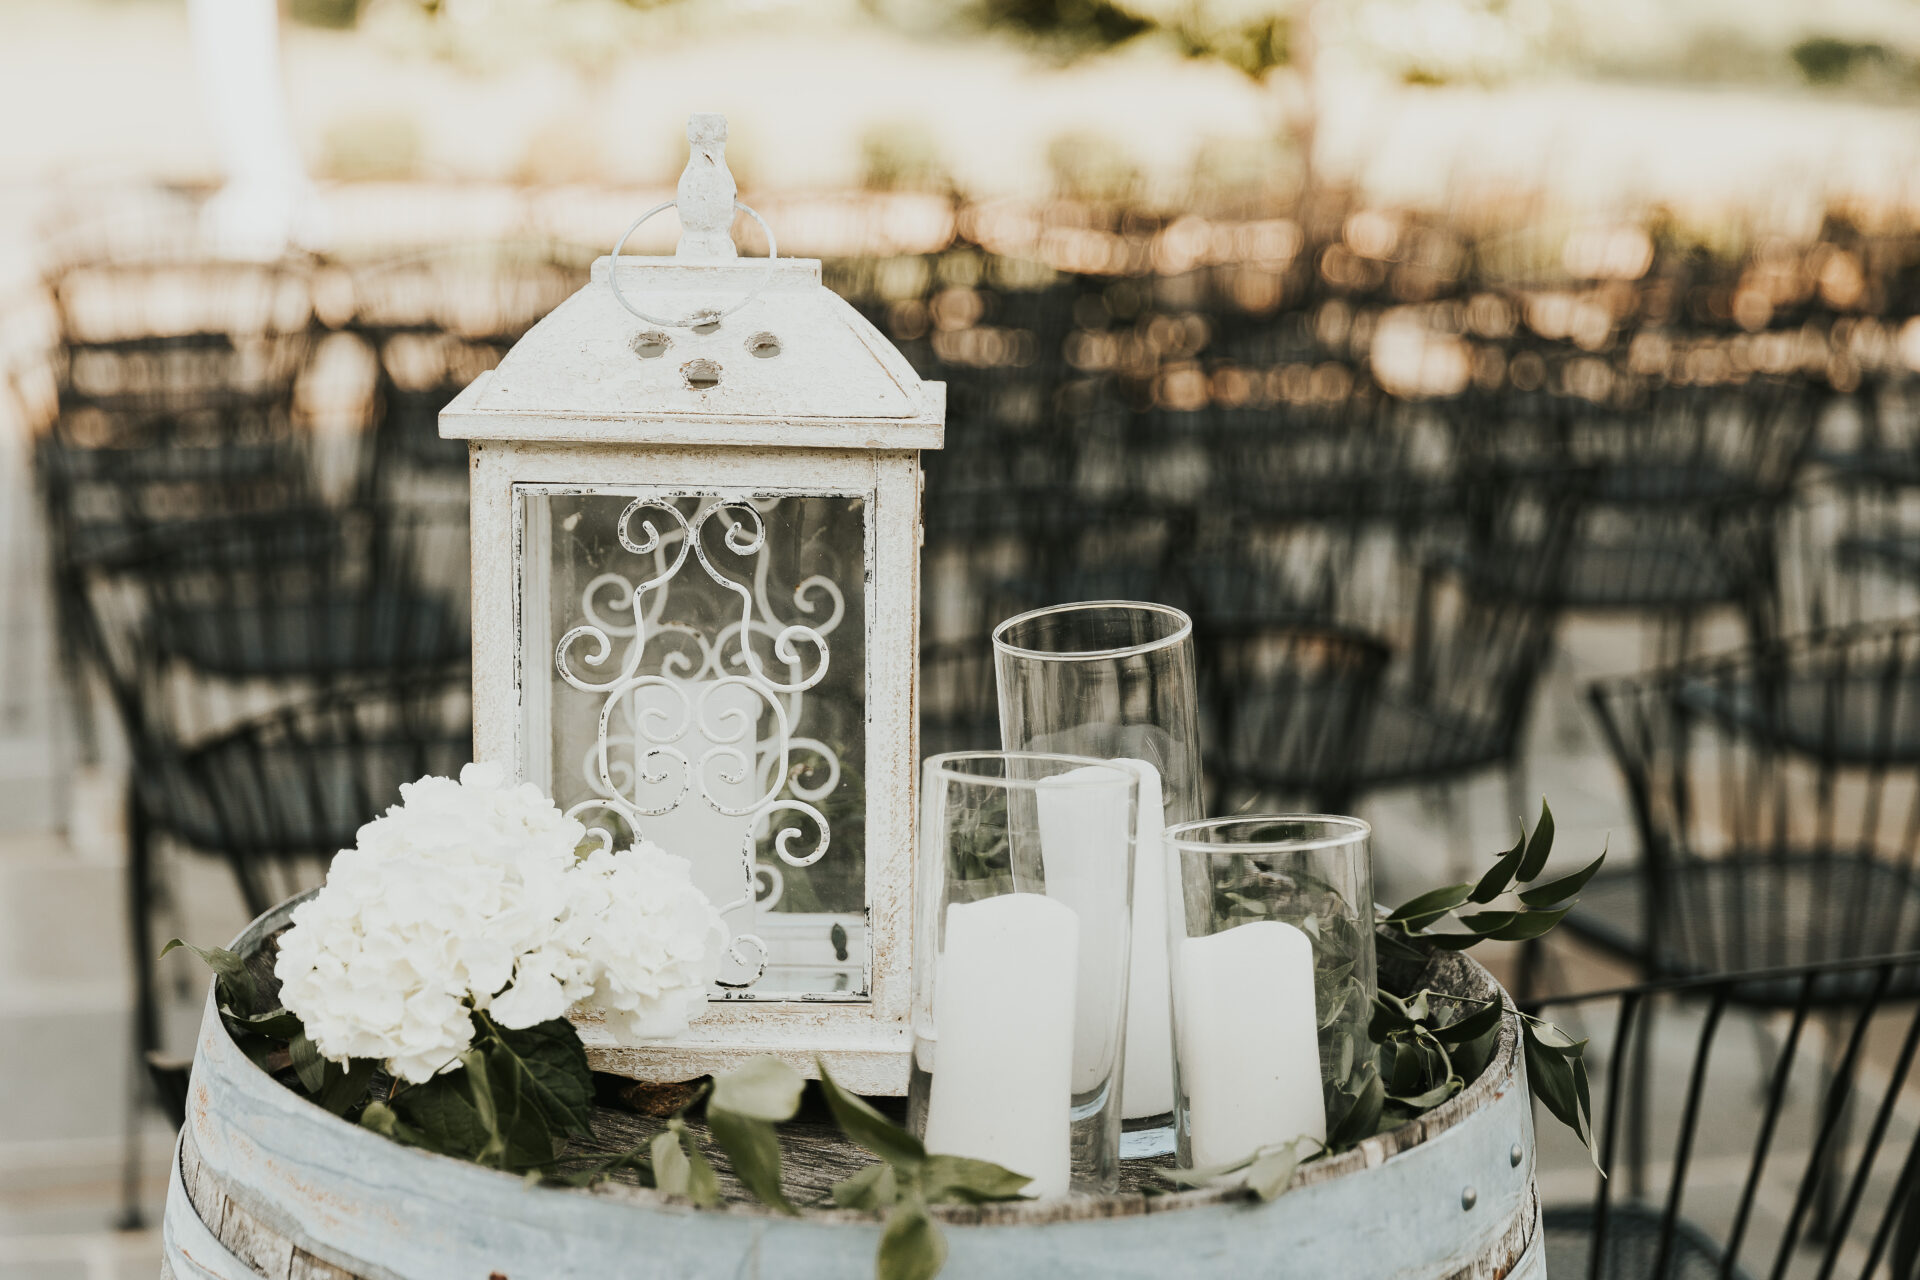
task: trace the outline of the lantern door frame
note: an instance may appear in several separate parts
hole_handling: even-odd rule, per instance
[[[741,447],[638,443],[482,438],[485,410],[460,420],[488,379],[483,375],[444,410],[443,426],[468,436],[470,444],[475,758],[520,776],[527,740],[523,688],[537,673],[523,671],[520,513],[522,486],[577,492],[677,490],[710,494],[857,495],[867,498],[865,601],[865,778],[864,886],[868,987],[865,1000],[832,994],[713,998],[689,1031],[669,1042],[638,1047],[618,1046],[598,1023],[582,1020],[580,1031],[595,1069],[656,1081],[688,1079],[738,1065],[756,1054],[772,1054],[813,1076],[817,1057],[848,1087],[871,1094],[904,1094],[908,1073],[914,830],[917,806],[917,681],[921,471],[918,448]],[[731,423],[707,424],[722,439],[731,433]]]

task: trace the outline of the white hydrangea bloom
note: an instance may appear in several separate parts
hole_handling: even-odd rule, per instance
[[[690,864],[648,842],[617,854],[600,848],[582,862],[574,854],[586,831],[529,783],[509,788],[499,766],[467,765],[458,781],[432,776],[401,787],[402,802],[358,831],[356,848],[337,854],[322,892],[295,911],[275,961],[284,1006],[299,1017],[323,1057],[382,1059],[401,1080],[418,1083],[452,1067],[476,1035],[472,1011],[483,1010],[501,1026],[515,1030],[560,1017],[584,1000],[601,1013],[616,1040],[631,1043],[676,1035],[703,1011],[728,938],[722,917],[692,880]]]
[[[618,854],[598,848],[581,863],[576,874],[573,927],[583,939],[594,977],[589,1006],[600,1013],[614,1039],[625,1045],[677,1035],[704,1011],[707,991],[719,971],[729,935],[723,919],[708,897],[693,882],[689,862],[645,840]]]
[[[560,935],[571,906],[575,846],[585,837],[581,824],[566,817],[532,784],[508,787],[498,766],[467,765],[458,782],[433,776],[401,787],[402,803],[359,830],[356,848],[338,853],[321,893],[295,911],[275,965],[285,1006],[299,1017],[322,1056],[338,1061],[351,1057],[384,1058],[398,1078],[418,1083],[449,1067],[473,1039],[472,1009],[485,1009],[505,1027],[524,1027],[560,1015],[593,988],[589,961]]]

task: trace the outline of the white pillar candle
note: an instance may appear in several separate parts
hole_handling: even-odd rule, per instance
[[[1180,943],[1176,972],[1181,1086],[1188,1103],[1191,1158],[1196,1168],[1242,1160],[1260,1148],[1306,1136],[1325,1142],[1326,1124],[1319,1060],[1312,946],[1306,935],[1292,924],[1260,920]]]
[[[722,746],[741,751],[749,761],[757,761],[759,742],[751,730],[730,743],[719,740],[756,723],[765,706],[760,696],[742,684],[716,688],[713,681],[675,680],[672,685],[642,684],[628,695],[628,724],[637,738],[629,761],[634,773],[626,794],[642,809],[672,808],[642,820],[642,834],[671,853],[689,859],[695,884],[721,909],[732,933],[753,932],[755,915],[748,879],[746,846],[755,820],[751,814],[724,814],[715,803],[736,810],[749,810],[763,789],[754,769],[729,755],[713,760],[703,770],[701,761],[711,749]],[[647,749],[658,744],[681,754],[686,762],[646,758]],[[669,742],[656,740],[684,723],[684,733]],[[648,782],[639,775],[652,769],[664,775],[659,782]],[[734,782],[722,777],[723,772],[739,774]]]
[[[929,1151],[990,1161],[1033,1179],[1025,1191],[1036,1196],[1063,1195],[1069,1188],[1074,1007],[1080,923],[1072,910],[1042,894],[1015,893],[948,907],[934,994],[935,1052],[924,1140]]]
[[[1111,1080],[1122,1049],[1117,1033],[1124,993],[1120,978],[1127,953],[1129,917],[1126,905],[1124,869],[1129,852],[1129,812],[1114,800],[1120,790],[1115,770],[1105,766],[1084,766],[1041,780],[1035,785],[1041,861],[1048,895],[1072,909],[1079,918],[1074,1054],[1074,1093],[1082,1097]]]
[[[1164,941],[1168,936],[1166,856],[1162,835],[1165,825],[1162,779],[1154,764],[1130,758],[1117,762],[1135,766],[1140,775],[1132,907],[1133,941],[1130,962],[1125,1068],[1122,1084],[1122,1116],[1129,1120],[1167,1114],[1173,1107],[1173,1035],[1168,953]]]

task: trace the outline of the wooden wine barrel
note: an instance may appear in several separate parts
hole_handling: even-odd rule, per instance
[[[163,1274],[181,1280],[545,1280],[550,1277],[839,1280],[871,1274],[880,1231],[879,1215],[826,1208],[787,1218],[748,1201],[722,1170],[734,1200],[707,1210],[635,1185],[602,1184],[590,1191],[528,1186],[519,1178],[398,1145],[325,1112],[256,1067],[233,1043],[208,999],[165,1211]],[[1264,1205],[1239,1192],[1210,1190],[936,1209],[950,1247],[945,1278],[1282,1277],[1315,1280],[1543,1280],[1544,1250],[1534,1178],[1533,1124],[1515,1025],[1510,1018],[1493,1061],[1477,1082],[1421,1120],[1300,1171],[1288,1193]],[[793,1136],[786,1127],[788,1189],[797,1203],[810,1200],[868,1158],[821,1130]],[[1422,978],[1426,986],[1486,998],[1500,990],[1486,970],[1462,957],[1444,957]],[[596,1118],[596,1144],[627,1150],[650,1121],[610,1108]],[[247,955],[285,924],[291,901],[257,920],[233,945]]]

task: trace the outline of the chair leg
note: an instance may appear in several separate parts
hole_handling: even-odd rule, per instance
[[[127,903],[134,974],[133,1048],[128,1064],[130,1086],[124,1137],[121,1208],[115,1225],[122,1230],[139,1230],[145,1225],[140,1198],[142,1150],[141,1130],[151,1096],[146,1067],[147,1054],[160,1046],[160,1013],[155,987],[155,961],[151,926],[154,832],[137,787],[134,787],[128,805]]]
[[[1514,990],[1511,994],[1516,1004],[1524,1005],[1534,997],[1539,983],[1539,975],[1544,963],[1544,938],[1534,938],[1521,943],[1516,961]]]
[[[1840,1061],[1846,1043],[1849,1019],[1845,1013],[1835,1012],[1827,1018],[1827,1051],[1823,1067],[1821,1087],[1821,1125],[1833,1124],[1833,1133],[1821,1156],[1820,1167],[1812,1172],[1817,1186],[1806,1236],[1810,1242],[1824,1244],[1830,1241],[1838,1213],[1842,1166],[1851,1124],[1853,1079],[1842,1079],[1839,1073]]]
[[[1524,823],[1528,816],[1530,805],[1530,779],[1526,756],[1524,750],[1517,750],[1508,763],[1504,773],[1508,818]]]
[[[1647,1192],[1647,1168],[1650,1144],[1651,1112],[1649,1095],[1652,1061],[1652,1043],[1656,1032],[1655,1023],[1656,1001],[1650,997],[1641,1007],[1638,1024],[1631,1033],[1635,1036],[1628,1085],[1626,1124],[1628,1197],[1638,1200],[1645,1199]]]

